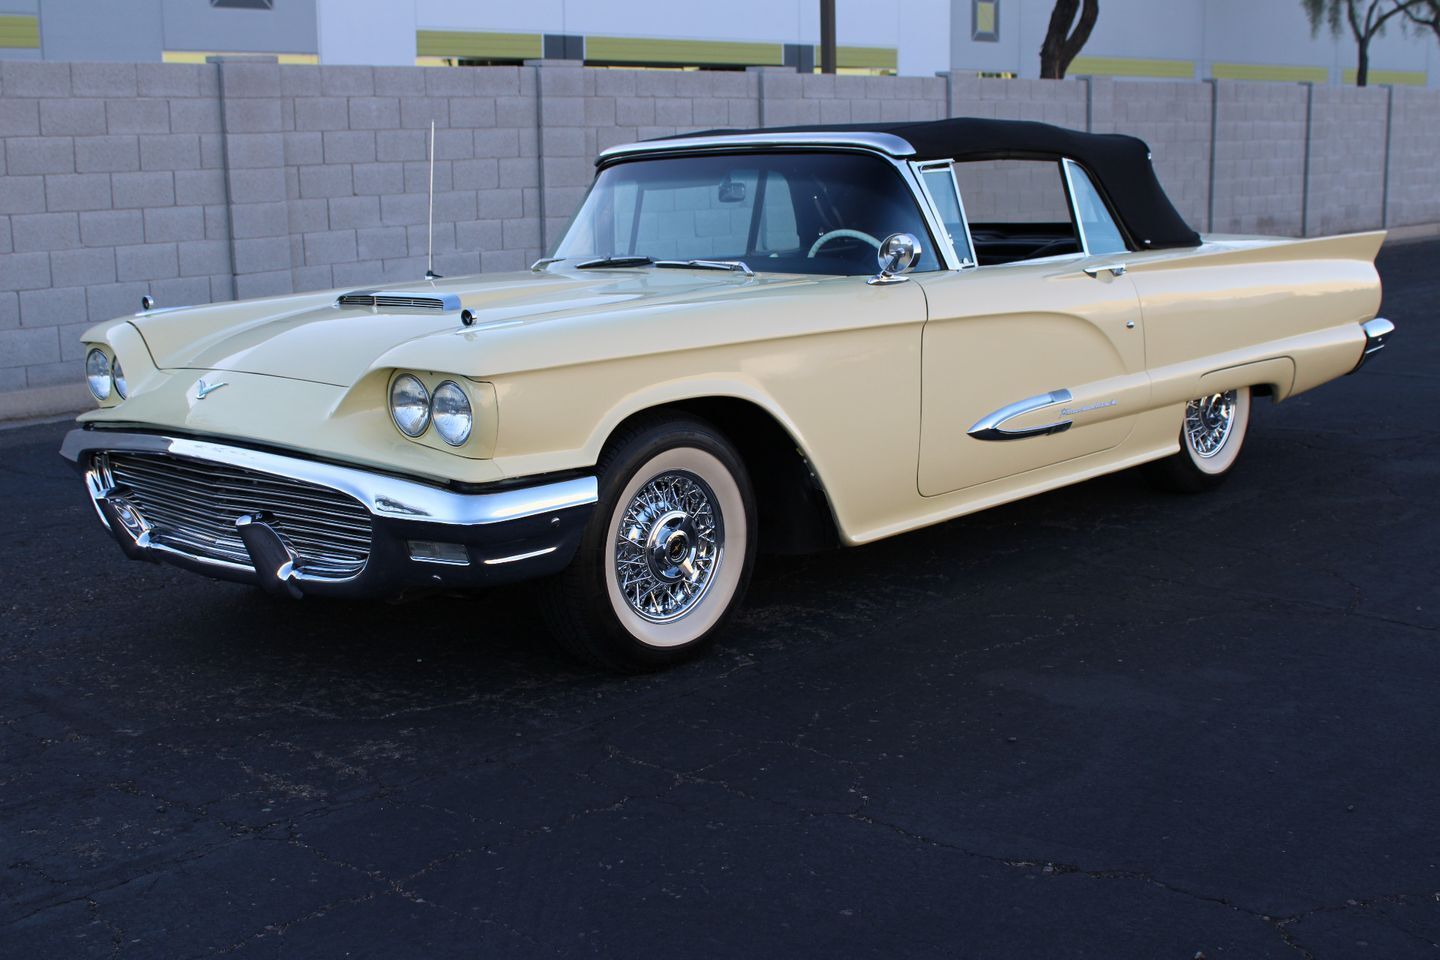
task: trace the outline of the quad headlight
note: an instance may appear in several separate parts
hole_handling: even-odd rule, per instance
[[[112,381],[116,392],[121,401],[128,399],[128,384],[121,365],[117,357],[112,366]]]
[[[396,427],[408,437],[417,438],[423,434],[429,425],[431,417],[429,394],[424,385],[417,377],[407,374],[398,377],[392,382],[390,390],[390,411]]]
[[[473,414],[470,402],[464,391],[455,382],[447,380],[436,388],[430,406],[430,413],[437,432],[446,443],[452,446],[460,446],[469,439],[473,426]]]
[[[92,348],[87,355],[85,364],[87,384],[93,396],[100,401],[107,400],[111,395],[113,384],[111,363],[107,353],[97,348]]]

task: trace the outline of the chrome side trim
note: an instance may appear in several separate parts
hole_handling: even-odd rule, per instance
[[[1356,365],[1351,372],[1358,371],[1375,354],[1384,348],[1395,329],[1394,323],[1384,317],[1377,317],[1360,325],[1366,337],[1363,351]]]
[[[67,434],[61,449],[62,456],[83,466],[91,454],[104,451],[127,451],[162,454],[229,465],[331,488],[354,497],[375,517],[467,526],[492,524],[595,503],[598,498],[598,480],[590,476],[489,493],[464,494],[363,469],[320,462],[202,440],[115,431],[76,429]]]
[[[542,549],[505,557],[487,559],[483,561],[485,565],[501,565],[531,559],[553,553],[557,548],[553,546]]]
[[[817,148],[844,147],[866,149],[901,158],[912,156],[915,151],[910,142],[892,134],[869,132],[833,132],[816,131],[734,134],[718,134],[706,136],[678,137],[616,145],[601,152],[596,162],[599,166],[615,158],[651,154],[704,151],[721,149]]]
[[[1035,427],[1011,430],[1004,429],[1003,424],[1016,417],[1057,405],[1067,403],[1073,398],[1069,389],[1059,389],[1018,401],[1001,408],[977,421],[968,431],[968,435],[978,440],[993,441],[1008,441],[1062,433],[1070,428],[1072,421],[1062,420]]]

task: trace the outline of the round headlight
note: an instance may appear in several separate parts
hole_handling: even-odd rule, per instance
[[[88,353],[86,359],[86,374],[88,387],[97,400],[103,401],[109,398],[112,388],[111,366],[109,359],[105,353],[98,349],[91,349]]]
[[[437,431],[445,442],[453,446],[460,446],[469,438],[473,425],[473,417],[471,405],[464,391],[454,381],[445,381],[436,388],[431,405],[432,416]]]
[[[430,415],[429,395],[425,387],[418,378],[411,375],[404,375],[395,379],[390,389],[390,407],[393,419],[398,429],[407,436],[414,438],[423,434],[429,425]]]
[[[128,399],[128,385],[120,363],[117,358],[112,367],[112,377],[115,390],[121,400]]]

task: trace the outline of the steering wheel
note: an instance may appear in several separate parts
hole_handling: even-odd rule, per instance
[[[820,236],[812,245],[807,254],[807,258],[814,258],[822,246],[831,241],[844,238],[850,238],[862,240],[872,245],[878,251],[882,242],[874,237],[861,231],[843,228],[828,231]]]

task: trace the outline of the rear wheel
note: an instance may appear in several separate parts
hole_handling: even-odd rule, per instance
[[[690,418],[641,422],[613,440],[600,462],[600,496],[573,564],[552,582],[544,613],[559,643],[574,656],[606,668],[633,671],[662,667],[691,658],[709,646],[741,600],[753,564],[755,537],[753,496],[745,466],[729,441],[707,424]]]
[[[1249,386],[1187,402],[1180,437],[1181,448],[1177,453],[1146,466],[1146,475],[1158,487],[1175,492],[1196,493],[1214,489],[1223,482],[1238,458],[1248,429],[1251,395]]]

